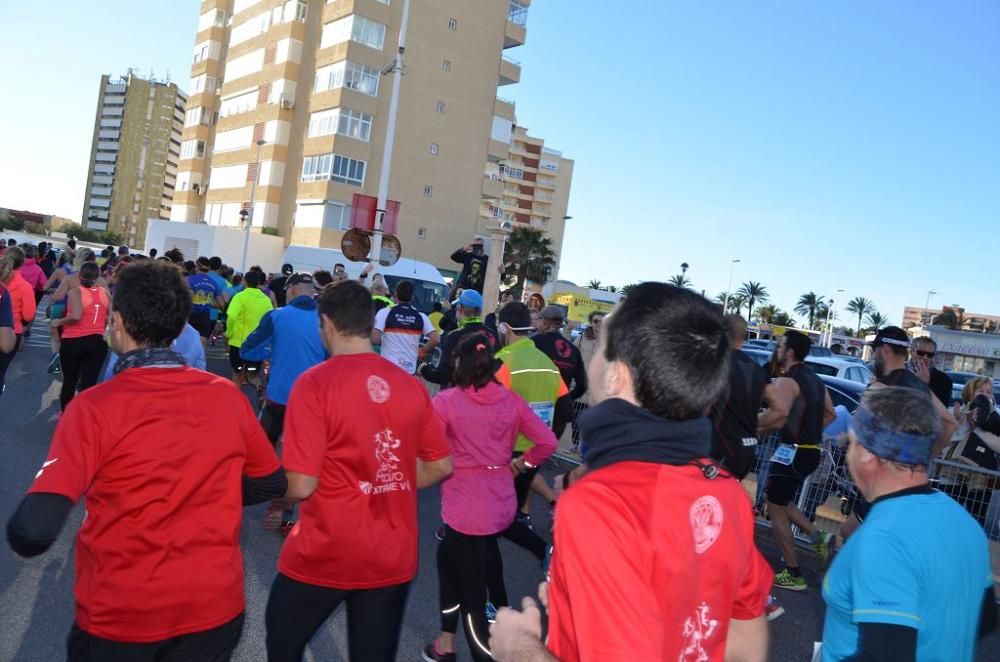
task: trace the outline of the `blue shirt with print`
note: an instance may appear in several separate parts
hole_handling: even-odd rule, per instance
[[[222,276],[215,272],[210,271],[207,275],[215,283],[219,295],[225,293],[229,285]],[[212,307],[210,311],[210,316],[212,321],[218,320],[221,311],[216,307]]]
[[[823,661],[829,662],[850,657],[858,650],[858,628],[860,623],[880,623],[904,626],[917,630],[917,660],[973,661],[981,607],[986,589],[993,586],[987,539],[981,527],[959,504],[941,492],[917,489],[875,501],[865,522],[847,542],[835,559],[824,580],[822,593],[827,606],[823,634]]]
[[[201,314],[209,314],[216,299],[222,292],[210,276],[204,273],[200,273],[187,277],[187,281],[192,291],[192,313]]]

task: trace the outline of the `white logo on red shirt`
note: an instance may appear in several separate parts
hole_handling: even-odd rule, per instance
[[[405,475],[399,468],[401,460],[392,452],[401,446],[401,440],[395,438],[391,429],[387,429],[376,434],[374,439],[375,445],[375,455],[378,465],[376,476],[373,482],[365,481],[359,481],[359,490],[366,495],[377,495],[390,492],[410,490],[411,486]]]
[[[682,634],[684,645],[678,658],[679,662],[693,661],[698,662],[708,662],[710,657],[704,646],[705,641],[713,635],[718,625],[718,620],[709,618],[710,607],[704,602],[696,608],[694,616],[687,618],[684,623]]]
[[[690,511],[690,519],[695,545],[696,553],[701,554],[711,547],[719,537],[723,523],[723,510],[718,499],[710,495],[705,495],[696,500],[692,505]]]
[[[367,381],[367,388],[371,400],[377,404],[381,404],[385,402],[390,398],[391,390],[388,383],[380,377],[375,375],[370,375]]]
[[[54,458],[54,459],[46,461],[43,463],[42,467],[36,475],[35,479],[39,478],[47,467],[53,464],[58,461],[58,458]]]

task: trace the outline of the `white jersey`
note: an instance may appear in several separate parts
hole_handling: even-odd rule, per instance
[[[381,356],[391,361],[411,375],[416,372],[420,341],[423,336],[437,331],[428,317],[410,304],[400,304],[390,308],[384,308],[376,314],[374,328],[382,333],[381,348]]]

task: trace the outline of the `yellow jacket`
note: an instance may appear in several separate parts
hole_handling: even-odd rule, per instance
[[[229,346],[241,347],[247,337],[256,329],[264,315],[272,309],[272,304],[270,298],[258,288],[245,288],[232,298],[226,310],[227,319],[226,326],[226,335]]]

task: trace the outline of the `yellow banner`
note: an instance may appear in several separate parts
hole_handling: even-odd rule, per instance
[[[585,322],[590,314],[594,311],[605,313],[610,313],[613,309],[615,304],[608,302],[594,300],[590,298],[570,293],[557,293],[550,296],[549,303],[563,306],[567,308],[567,319],[577,322]]]

